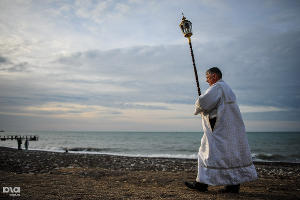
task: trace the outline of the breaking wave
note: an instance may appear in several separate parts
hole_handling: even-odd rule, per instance
[[[73,148],[69,148],[68,151],[83,152],[102,152],[113,151],[117,151],[120,149],[112,148],[100,148],[84,147],[75,147]]]
[[[253,155],[253,159],[257,161],[278,161],[295,162],[300,162],[300,155],[286,155],[276,154],[272,154],[258,153],[260,154],[255,154]]]

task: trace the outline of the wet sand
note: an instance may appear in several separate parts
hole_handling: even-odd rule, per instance
[[[0,147],[0,184],[1,190],[0,199],[71,199],[164,199],[254,199],[252,200],[265,199],[279,200],[286,199],[300,199],[300,164],[286,163],[274,163],[256,162],[255,165],[259,176],[258,180],[240,185],[242,186],[239,194],[221,194],[217,191],[223,187],[219,186],[213,186],[209,187],[209,191],[204,193],[192,190],[185,187],[183,182],[188,180],[192,181],[196,178],[197,161],[192,159],[148,158],[85,154],[62,153],[39,151],[20,151],[15,149]],[[2,187],[20,187],[20,196],[9,196],[11,193],[3,193]]]

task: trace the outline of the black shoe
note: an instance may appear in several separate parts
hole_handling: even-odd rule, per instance
[[[219,190],[219,193],[237,193],[235,194],[239,193],[240,185],[240,184],[236,185],[229,185],[225,186],[225,189],[223,189]]]
[[[196,182],[185,182],[185,184],[187,187],[191,189],[195,189],[201,192],[209,191],[208,190],[208,186],[209,185],[198,182],[194,181]]]

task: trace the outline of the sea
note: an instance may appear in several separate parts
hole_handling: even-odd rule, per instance
[[[18,136],[33,135],[38,136],[38,141],[29,141],[29,150],[37,150],[59,152],[65,152],[67,148],[69,153],[92,154],[104,154],[137,157],[151,157],[178,158],[197,159],[197,154],[203,133],[201,132],[132,132],[120,131],[116,132],[108,131],[95,132],[75,131],[35,131],[31,132],[1,132],[0,137],[20,135]],[[253,158],[254,161],[281,162],[300,163],[300,132],[248,132],[247,135]],[[6,147],[17,148],[17,140],[0,140],[0,146]],[[24,140],[22,146],[24,149]]]

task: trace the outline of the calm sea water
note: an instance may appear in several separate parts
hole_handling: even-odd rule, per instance
[[[189,158],[196,159],[197,154],[203,133],[197,132],[17,132],[3,132],[0,136],[9,135],[35,135],[39,136],[39,141],[31,141],[29,145],[29,149],[52,151],[63,152],[67,147],[70,153],[110,154],[115,155],[131,156],[154,157]],[[274,161],[295,162],[300,163],[300,132],[251,132],[247,134],[252,154],[254,160],[261,161]],[[5,141],[0,141],[0,146],[17,148],[17,141],[7,140]]]

